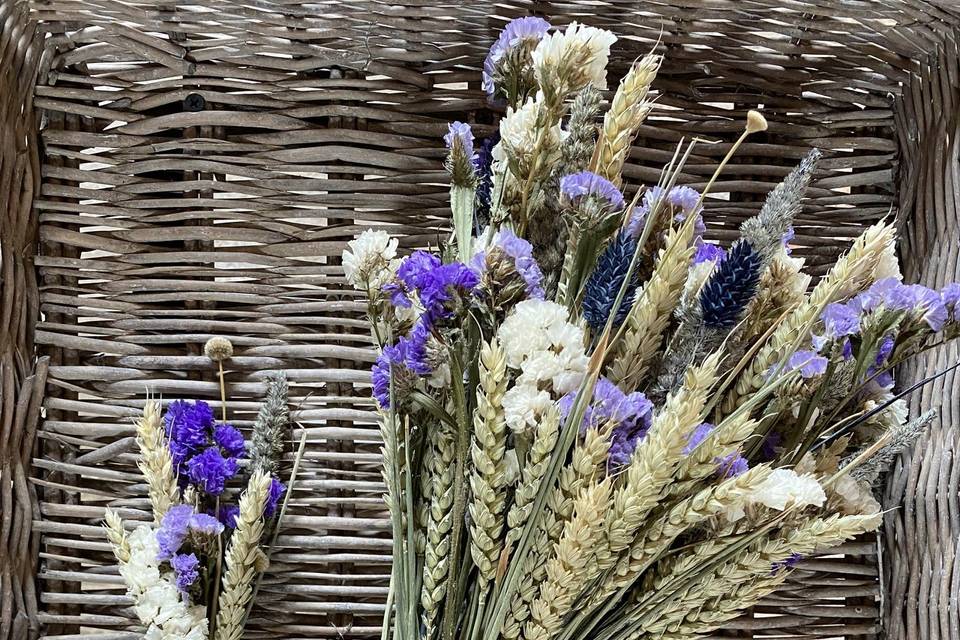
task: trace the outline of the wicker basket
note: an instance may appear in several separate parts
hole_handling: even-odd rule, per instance
[[[371,360],[361,303],[344,285],[338,255],[362,225],[389,224],[409,248],[436,242],[448,214],[441,136],[449,119],[467,119],[484,135],[496,122],[479,87],[479,62],[505,18],[536,12],[558,24],[577,19],[618,32],[613,75],[655,45],[667,56],[657,84],[662,110],[642,130],[625,173],[631,184],[652,183],[680,137],[697,135],[722,142],[699,147],[682,180],[701,187],[737,132],[744,109],[762,106],[772,127],[744,147],[714,190],[732,197],[709,202],[709,222],[715,236],[728,239],[768,192],[813,145],[826,152],[796,232],[797,251],[820,274],[867,224],[899,211],[908,276],[932,284],[957,279],[957,127],[959,14],[951,0],[711,0],[471,3],[277,0],[172,2],[91,0],[0,0],[0,316],[0,638],[137,638],[136,626],[99,523],[108,503],[130,518],[148,518],[145,487],[136,469],[132,423],[148,389],[164,397],[217,397],[217,385],[200,348],[209,335],[230,334],[238,348],[228,378],[238,424],[249,426],[268,371],[287,370],[299,425],[309,436],[304,471],[253,617],[250,638],[373,636],[379,631],[390,561],[389,527],[380,498],[377,431],[366,388]],[[886,620],[891,638],[959,638],[957,608],[958,468],[951,463],[957,432],[939,426],[892,474],[888,504],[908,507],[888,516]],[[840,556],[807,560],[781,593],[715,637],[877,637],[882,609],[876,538],[845,545]],[[956,382],[948,375],[915,399],[915,409],[946,399],[944,426],[960,411]],[[958,356],[953,346],[905,373],[913,377]]]

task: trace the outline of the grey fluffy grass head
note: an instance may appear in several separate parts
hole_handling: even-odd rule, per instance
[[[765,262],[769,261],[781,246],[782,240],[802,208],[802,200],[818,162],[822,155],[818,149],[813,149],[805,157],[775,189],[769,193],[759,213],[741,224],[741,234],[763,258]]]
[[[851,476],[856,479],[864,481],[876,488],[882,475],[889,470],[898,456],[913,445],[921,436],[937,414],[936,410],[930,410],[913,420],[891,429],[889,443],[862,464],[851,471]],[[861,452],[856,452],[845,460],[844,464],[855,458]]]
[[[289,435],[290,425],[288,403],[288,383],[285,375],[281,372],[270,375],[268,379],[267,393],[254,424],[251,441],[250,456],[252,468],[259,468],[273,474],[277,473]]]

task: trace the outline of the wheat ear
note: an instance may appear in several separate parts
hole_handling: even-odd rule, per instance
[[[743,474],[708,487],[667,509],[652,513],[648,519],[648,524],[641,529],[625,554],[621,555],[616,565],[597,591],[593,593],[587,607],[588,611],[601,604],[614,594],[628,587],[666,552],[676,538],[691,528],[724,511],[742,504],[754,489],[770,475],[769,467],[757,466]]]
[[[654,54],[648,54],[635,63],[622,80],[612,100],[610,108],[604,117],[603,125],[594,156],[593,171],[619,186],[622,182],[621,173],[632,143],[640,126],[652,108],[652,101],[648,100],[649,89],[661,65],[661,57]]]
[[[618,554],[629,546],[634,539],[637,530],[668,489],[690,432],[700,423],[709,390],[717,380],[720,353],[713,353],[700,365],[687,368],[683,385],[668,396],[664,408],[658,413],[647,436],[638,446],[624,474],[624,480],[614,496],[613,506],[607,515],[607,538],[608,552],[599,556],[600,569],[606,569],[613,565]]]
[[[118,561],[122,563],[128,562],[130,557],[130,550],[126,532],[120,517],[114,510],[107,508],[105,512],[105,517],[104,528],[114,554]]]
[[[240,499],[236,528],[230,538],[230,542],[225,554],[225,571],[218,603],[215,640],[238,640],[242,635],[246,606],[252,594],[252,587],[256,574],[262,569],[265,559],[260,543],[264,528],[263,515],[271,482],[270,475],[260,469],[253,472]]]
[[[147,400],[144,406],[143,414],[136,422],[137,441],[140,451],[140,458],[138,465],[147,481],[155,522],[159,524],[164,515],[177,500],[179,494],[171,457],[165,436],[159,404],[153,400]]]
[[[785,560],[793,554],[809,555],[818,550],[835,546],[862,533],[876,528],[880,520],[879,514],[870,515],[842,516],[836,515],[826,518],[815,518],[807,521],[797,528],[784,532],[775,529],[770,536],[753,543],[727,562],[704,562],[702,572],[692,583],[672,593],[654,593],[647,598],[648,604],[633,611],[629,617],[640,622],[640,629],[655,636],[679,630],[691,612],[700,611],[713,599],[731,595],[736,586],[750,583],[770,576],[776,564]],[[669,582],[678,583],[677,571],[675,566],[672,572],[659,581],[659,588],[669,592]],[[726,606],[730,611],[742,611],[751,603],[729,599]]]
[[[452,508],[454,500],[454,475],[456,450],[453,435],[445,428],[435,428],[430,433],[434,450],[432,458],[433,466],[430,473],[432,479],[430,508],[426,534],[426,543],[420,601],[425,631],[424,639],[429,640],[436,631],[436,623],[446,591],[449,566],[450,541],[452,528]]]
[[[537,427],[531,447],[521,473],[520,483],[515,492],[513,503],[507,515],[508,530],[506,540],[507,547],[519,540],[529,516],[559,434],[560,413],[556,405],[552,405],[544,413]]]
[[[587,585],[596,569],[594,561],[596,547],[603,538],[605,515],[610,506],[612,485],[608,478],[581,493],[575,504],[573,518],[566,524],[562,535],[554,549],[554,554],[546,564],[546,579],[541,586],[538,597],[531,606],[531,616],[524,629],[525,640],[549,640],[560,630],[564,618],[570,611],[575,599]]]
[[[474,435],[471,450],[473,469],[470,480],[472,500],[469,506],[471,538],[470,549],[474,562],[478,568],[478,588],[483,594],[488,583],[494,579],[502,547],[503,513],[505,502],[505,472],[504,457],[506,445],[506,426],[502,404],[502,400],[507,385],[505,353],[495,337],[492,342],[482,345],[480,352],[479,383],[477,391],[477,405],[474,415]]]
[[[714,428],[704,440],[682,459],[670,489],[671,494],[677,496],[687,495],[699,482],[717,472],[717,459],[725,457],[736,451],[741,444],[754,433],[757,423],[744,412],[730,416]]]
[[[840,259],[803,302],[781,322],[768,341],[756,354],[725,398],[721,408],[724,415],[732,413],[743,401],[766,383],[769,370],[777,364],[791,345],[807,331],[825,306],[829,303],[845,299],[874,281],[895,259],[893,255],[896,237],[894,227],[881,222],[871,227],[858,237],[849,251]]]
[[[679,302],[684,287],[693,250],[690,244],[693,232],[693,225],[682,225],[668,231],[664,245],[659,252],[653,273],[636,299],[625,321],[625,327],[621,339],[615,343],[616,355],[606,375],[628,393],[639,387],[661,345],[664,333]]]
[[[530,616],[530,608],[538,594],[538,588],[546,578],[546,561],[563,534],[565,525],[573,516],[575,502],[582,492],[587,491],[604,468],[609,450],[609,441],[606,435],[597,429],[588,429],[581,444],[575,447],[569,464],[561,470],[557,485],[549,494],[546,507],[534,536],[534,543],[526,555],[517,592],[502,626],[501,635],[509,640],[519,637],[526,621]]]

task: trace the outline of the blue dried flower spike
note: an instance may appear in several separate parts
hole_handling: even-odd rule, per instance
[[[761,257],[751,246],[749,242],[742,240],[733,246],[728,257],[721,262],[701,291],[700,300],[703,321],[706,327],[728,329],[733,327],[739,320],[742,313],[756,292],[760,274]]]
[[[594,270],[588,279],[583,302],[583,314],[589,325],[598,332],[604,328],[629,267],[637,246],[636,241],[630,233],[621,231],[607,247],[601,255]],[[630,282],[614,319],[614,326],[623,322],[632,306],[637,285],[635,274]]]

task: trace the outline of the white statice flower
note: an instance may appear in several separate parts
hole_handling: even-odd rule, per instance
[[[559,118],[548,124],[545,120],[549,117],[542,96],[539,92],[535,98],[530,98],[517,109],[508,106],[507,112],[500,122],[501,140],[492,150],[494,176],[502,172],[502,165],[512,166],[510,160],[514,161],[520,173],[517,177],[525,178],[532,169],[534,157],[542,157],[539,166],[548,168],[559,158],[561,142],[570,134],[561,128]]]
[[[831,487],[831,491],[840,498],[840,511],[845,515],[867,515],[879,513],[882,507],[874,496],[869,483],[853,478],[848,474],[844,474],[837,479]]]
[[[609,59],[610,47],[618,40],[612,32],[578,23],[573,21],[565,31],[553,33],[544,37],[533,51],[532,58],[537,77],[543,84],[544,79],[558,78],[564,86],[564,93],[575,91],[590,83],[600,90],[607,89],[606,68]]]
[[[799,475],[792,469],[779,468],[773,471],[764,482],[751,492],[751,501],[781,511],[789,507],[801,508],[807,506],[822,506],[826,500],[826,495],[823,488],[814,476],[810,474]]]
[[[139,619],[148,627],[145,637],[150,640],[206,640],[208,633],[208,625],[205,606],[190,606],[184,599],[176,585],[175,576],[172,571],[161,571],[157,556],[159,552],[155,531],[149,525],[141,525],[128,536],[130,556],[128,561],[120,564],[120,572],[128,587],[128,595],[134,599],[134,609]]]
[[[390,281],[398,268],[400,261],[396,258],[398,239],[392,238],[386,231],[367,229],[348,244],[348,248],[342,253],[342,264],[346,278],[355,288],[369,294],[379,292],[383,285]]]
[[[505,352],[507,364],[514,369],[519,369],[523,361],[535,353],[546,350],[553,346],[552,339],[562,338],[565,346],[571,342],[578,342],[582,351],[583,330],[568,322],[569,315],[565,306],[546,300],[529,299],[518,303],[499,328],[498,337]],[[569,325],[571,329],[567,330],[565,325]]]
[[[533,383],[519,382],[505,392],[502,402],[506,424],[514,431],[518,433],[534,429],[538,425],[546,411],[555,404],[548,391],[540,390]]]

